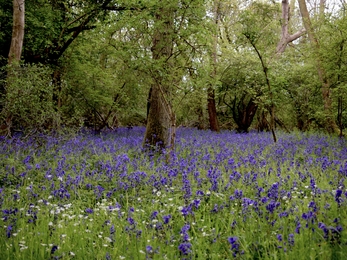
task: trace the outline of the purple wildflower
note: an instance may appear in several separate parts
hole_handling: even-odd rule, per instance
[[[153,251],[153,250],[152,246],[148,245],[147,247],[146,245],[146,252],[148,253],[152,253]]]
[[[240,246],[238,242],[236,241],[238,241],[238,237],[234,236],[235,237],[230,237],[229,236],[228,241],[231,246],[231,250],[233,254],[234,257],[236,257],[239,252],[239,246]]]
[[[200,190],[197,190],[196,193],[197,196],[204,196],[204,192]]]
[[[11,232],[13,228],[12,225],[9,225],[6,230],[6,234],[7,238],[10,238],[11,236]]]
[[[182,241],[184,242],[188,242],[189,241],[189,237],[188,230],[190,229],[190,225],[189,224],[185,224],[187,225],[184,225],[181,229],[180,233],[182,237]]]
[[[317,212],[318,209],[316,203],[313,201],[311,201],[308,206],[309,208],[313,208],[313,212]]]
[[[110,233],[112,236],[115,232],[115,228],[113,224],[110,229]]]
[[[195,209],[198,209],[201,201],[199,199],[195,199],[193,202],[193,207],[194,205]]]
[[[51,249],[51,254],[54,254],[55,252],[58,248],[58,246],[57,245],[53,245]]]
[[[209,212],[213,213],[217,213],[219,208],[217,203],[216,205],[215,203],[214,208]]]
[[[237,188],[234,192],[235,198],[237,199],[241,199],[243,195],[243,191],[241,190],[237,190]]]
[[[295,232],[295,233],[300,234],[300,231],[301,225],[300,221],[297,221]]]
[[[135,220],[133,218],[129,217],[128,216],[127,220],[130,225],[135,225]]]
[[[153,211],[150,217],[151,220],[155,219],[157,217],[158,213],[158,211],[154,211],[154,213]]]
[[[289,234],[288,238],[288,242],[290,246],[294,246],[294,234],[290,233],[292,234]]]
[[[231,228],[234,228],[236,226],[237,222],[234,220],[231,225]]]
[[[181,212],[183,216],[187,216],[191,214],[192,215],[194,214],[192,210],[192,204],[189,204],[189,205],[182,208]]]
[[[279,207],[280,206],[280,202],[277,202],[273,200],[272,199],[266,207],[266,209],[270,212],[268,213],[273,213],[275,209]]]
[[[230,245],[233,245],[235,242],[236,244],[236,242],[238,239],[239,238],[235,236],[233,237],[229,237],[228,239],[228,243],[229,241]]]
[[[181,243],[178,247],[179,251],[180,249],[181,254],[186,255],[188,255],[191,251],[192,246],[191,243],[187,242],[185,242]]]
[[[337,189],[336,192],[335,197],[335,201],[338,203],[339,207],[342,201],[341,194],[342,196],[343,191],[341,189]]]
[[[168,224],[170,220],[172,217],[170,214],[168,215],[163,216],[163,218],[164,224]]]
[[[88,208],[84,211],[88,214],[92,214],[93,213],[93,209],[89,208]]]

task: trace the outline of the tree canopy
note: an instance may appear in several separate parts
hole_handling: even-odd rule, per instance
[[[246,132],[251,129],[266,130],[281,128],[287,130],[298,129],[304,131],[316,129],[342,134],[346,123],[346,51],[347,23],[344,3],[337,3],[333,6],[321,1],[318,6],[311,6],[312,2],[298,1],[256,1],[232,0],[118,1],[108,0],[94,1],[38,0],[25,2],[25,32],[19,67],[9,69],[9,52],[13,33],[13,4],[8,1],[0,0],[0,10],[1,122],[9,128],[9,114],[11,119],[11,132],[49,131],[64,128],[92,127],[97,131],[120,126],[147,125],[147,133],[143,142],[150,141],[150,146],[162,142],[164,147],[173,146],[175,127],[188,126],[214,130],[222,128]]]

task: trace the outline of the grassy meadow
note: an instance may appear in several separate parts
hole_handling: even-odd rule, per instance
[[[71,135],[48,136],[38,135],[22,139],[0,139],[0,260],[5,259],[169,259],[347,259],[347,144],[346,140],[320,134],[278,133],[278,143],[273,143],[271,133],[260,133],[238,134],[228,131],[217,133],[186,128],[178,128],[175,151],[171,155],[150,153],[142,150],[142,141],[145,129],[139,126],[132,129],[121,128],[116,131],[94,135],[88,132]]]

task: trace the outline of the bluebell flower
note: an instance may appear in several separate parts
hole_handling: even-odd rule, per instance
[[[12,225],[8,225],[6,230],[6,234],[7,238],[10,238],[11,236],[11,232],[13,228]]]
[[[339,206],[341,204],[342,200],[341,196],[343,192],[341,189],[337,189],[336,192],[335,196],[335,200],[338,204]]]
[[[290,233],[292,234],[289,234],[288,238],[288,242],[290,246],[294,246],[294,234]]]
[[[196,193],[197,196],[204,196],[204,192],[200,190],[197,190]]]
[[[150,217],[151,220],[155,219],[157,217],[158,213],[158,211],[154,211],[154,213],[153,211]]]
[[[216,205],[215,203],[214,208],[209,212],[213,213],[217,213],[219,208],[217,203]]]
[[[313,201],[311,201],[308,206],[309,208],[313,208],[313,212],[317,212],[318,209],[316,203]]]
[[[89,208],[85,209],[85,212],[88,214],[92,214],[93,213],[93,209]]]
[[[231,228],[234,228],[236,226],[237,222],[234,220],[231,225]]]
[[[337,231],[341,233],[343,231],[343,227],[341,225],[337,225],[336,228]]]
[[[185,224],[181,229],[181,232],[179,233],[185,233],[190,229],[190,225],[189,224]]]
[[[55,252],[58,248],[58,246],[57,245],[53,245],[51,249],[51,254],[54,254]]]
[[[279,195],[278,192],[279,194],[279,185],[277,182],[273,184],[268,191],[267,195],[268,197],[268,198],[272,199],[277,200]]]
[[[228,240],[229,244],[230,242],[230,245],[232,245],[238,241],[238,237],[234,236],[235,237],[229,237]]]
[[[110,228],[110,233],[112,236],[115,232],[115,228],[113,224]]]
[[[234,192],[236,200],[237,199],[241,199],[243,195],[243,191],[241,190],[237,190],[237,188]]]
[[[279,215],[279,217],[288,217],[289,215],[287,211],[283,211],[285,212],[281,212]]]
[[[269,200],[267,197],[262,197],[260,201],[264,204]]]
[[[201,201],[199,199],[195,199],[193,202],[193,207],[194,205],[195,209],[198,209]]]
[[[228,237],[228,241],[231,246],[231,248],[230,248],[232,252],[234,257],[236,257],[239,252],[239,248],[240,244],[236,241],[238,241],[238,237],[234,236],[232,237]]]
[[[322,222],[320,222],[319,221],[318,226],[324,233],[324,238],[327,239],[329,235],[329,230],[326,225]]]
[[[266,204],[266,209],[270,212],[268,213],[273,213],[275,209],[279,207],[280,206],[280,202],[277,202],[273,200],[271,200],[267,206]]]
[[[128,216],[127,220],[130,225],[135,225],[135,220],[133,218],[129,217]]]
[[[189,205],[182,208],[181,212],[183,216],[187,216],[191,214],[192,215],[194,214],[192,210],[192,204],[189,204]]]
[[[153,250],[152,246],[148,245],[146,247],[146,252],[151,253],[153,252]]]
[[[181,243],[178,247],[179,251],[180,249],[181,254],[185,255],[189,255],[187,254],[191,253],[191,249],[192,247],[191,243],[187,242],[185,242]]]
[[[172,217],[170,214],[168,215],[163,216],[163,218],[164,224],[168,224],[170,220]]]

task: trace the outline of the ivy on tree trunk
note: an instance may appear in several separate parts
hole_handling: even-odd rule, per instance
[[[153,82],[150,89],[148,104],[148,110],[146,130],[144,140],[144,148],[151,148],[158,147],[161,149],[169,148],[173,150],[175,138],[175,117],[168,99],[170,91],[170,73],[172,69],[170,62],[173,50],[173,36],[174,32],[173,28],[174,16],[174,9],[169,5],[164,6],[158,9],[155,15],[155,29],[153,37],[152,53],[152,57],[156,65],[156,69],[152,73]]]

